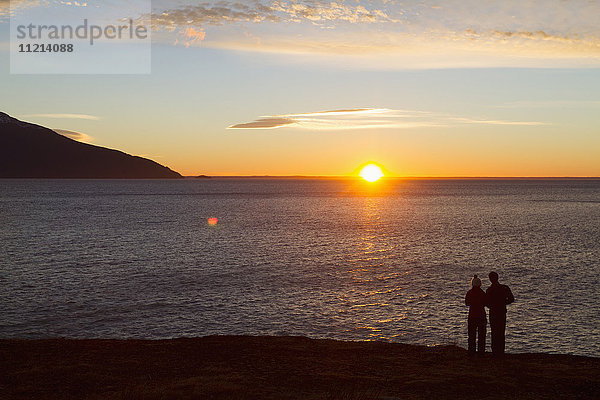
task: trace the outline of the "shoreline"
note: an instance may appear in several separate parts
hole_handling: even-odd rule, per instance
[[[302,337],[228,336],[210,336],[199,338],[159,340],[51,339],[34,340],[0,339],[0,391],[2,399],[97,399],[101,398],[122,399],[189,399],[198,398],[221,399],[423,399],[444,398],[467,399],[485,398],[500,399],[504,398],[531,399],[562,398],[596,399],[600,397],[600,358],[580,356],[533,353],[507,354],[501,358],[492,357],[489,353],[482,357],[468,357],[466,349],[449,345],[431,347],[383,342],[363,342],[310,339]]]

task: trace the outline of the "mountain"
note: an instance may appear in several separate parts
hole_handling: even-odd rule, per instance
[[[70,139],[44,127],[20,121],[0,112],[0,178],[70,178],[93,179],[164,179],[183,178],[180,174],[151,160],[127,154],[119,151],[83,143]]]

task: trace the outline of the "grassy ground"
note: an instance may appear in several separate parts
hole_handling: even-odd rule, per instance
[[[71,340],[46,340],[30,341],[0,340],[0,399],[282,399],[342,399],[346,400],[381,399],[600,399],[600,358],[539,354],[507,355],[501,359],[486,357],[469,358],[463,349],[452,346],[427,347],[375,342],[344,342],[293,337],[208,337],[165,341]]]

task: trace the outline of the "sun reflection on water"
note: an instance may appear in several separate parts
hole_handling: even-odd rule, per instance
[[[387,222],[384,214],[385,204],[389,199],[382,197],[364,197],[357,213],[357,235],[346,260],[348,267],[348,274],[354,283],[354,290],[345,296],[345,308],[347,312],[351,313],[354,326],[349,329],[356,331],[368,331],[368,336],[373,340],[389,340],[398,335],[389,333],[388,326],[406,318],[406,313],[401,308],[401,287],[399,283],[399,275],[395,261],[396,255],[396,245],[390,232],[391,228]]]

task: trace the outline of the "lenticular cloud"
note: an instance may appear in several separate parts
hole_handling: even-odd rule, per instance
[[[544,122],[532,121],[516,121],[483,119],[413,110],[397,110],[382,108],[359,108],[316,112],[263,116],[253,121],[229,126],[228,129],[273,129],[286,127],[291,128],[313,130],[344,130],[367,129],[398,129],[451,126],[468,124],[491,125],[521,125],[525,126],[548,125]]]

